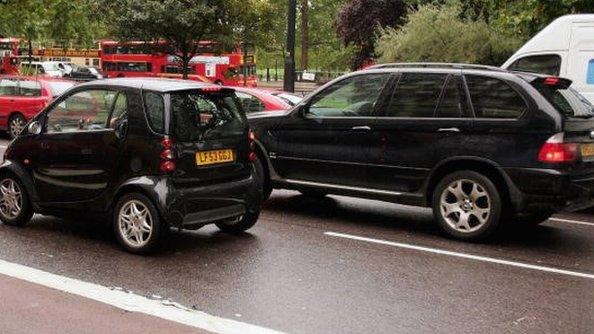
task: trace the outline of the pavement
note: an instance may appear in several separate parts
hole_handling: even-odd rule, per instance
[[[313,200],[291,191],[275,191],[265,206],[260,219],[254,228],[239,237],[222,234],[212,225],[198,230],[171,233],[160,253],[150,257],[133,256],[120,250],[109,230],[97,224],[36,215],[24,229],[0,225],[0,260],[102,287],[123,289],[139,296],[159,295],[184,307],[238,323],[258,326],[254,332],[270,330],[293,333],[478,333],[592,333],[594,326],[594,215],[587,213],[562,213],[535,229],[508,228],[486,243],[464,243],[445,238],[434,225],[429,210],[380,202],[336,196]],[[99,322],[116,324],[105,332],[144,333],[159,326],[172,326],[164,332],[186,331],[180,324],[142,314],[123,312],[116,307],[54,289],[0,275],[0,332],[54,332],[71,333],[86,332],[85,323],[72,322],[73,314],[82,319],[112,319]],[[156,325],[130,327],[130,323],[152,324]]]

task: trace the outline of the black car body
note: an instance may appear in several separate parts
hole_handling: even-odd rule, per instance
[[[462,171],[478,172],[496,188],[497,194],[489,198],[502,208],[492,218],[522,217],[537,222],[562,209],[577,209],[591,206],[594,187],[594,121],[591,104],[568,87],[572,82],[560,78],[510,72],[490,67],[453,64],[389,64],[343,76],[319,89],[290,111],[282,113],[252,114],[248,118],[258,138],[259,158],[265,162],[268,195],[272,188],[296,189],[308,194],[322,194],[330,193],[369,198],[419,206],[433,206],[436,216],[440,209],[435,197],[436,189],[446,176]],[[492,231],[490,227],[475,233],[460,233],[446,231],[455,236],[470,239],[484,237]],[[460,211],[463,203],[467,198],[461,196],[456,212]]]
[[[104,78],[104,76],[100,71],[95,68],[91,67],[78,67],[73,69],[68,73],[68,77],[69,77],[75,80],[82,81],[90,81]]]
[[[0,171],[2,177],[16,177],[15,185],[23,187],[31,206],[31,212],[61,216],[84,215],[115,215],[118,201],[128,194],[138,194],[146,209],[153,205],[161,226],[195,229],[209,223],[216,223],[224,230],[235,232],[249,228],[256,221],[260,208],[261,194],[254,178],[247,121],[233,90],[194,82],[162,79],[111,79],[76,86],[53,102],[30,122],[28,128],[7,147]],[[4,213],[5,207],[0,206],[0,217],[6,223],[15,225],[26,223],[21,219],[8,219]],[[132,247],[123,243],[128,250],[141,253],[153,248],[152,244],[145,247]]]

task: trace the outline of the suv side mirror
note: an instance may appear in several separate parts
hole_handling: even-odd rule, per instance
[[[41,133],[42,129],[42,127],[39,121],[34,121],[28,125],[28,133],[34,135],[38,135]]]

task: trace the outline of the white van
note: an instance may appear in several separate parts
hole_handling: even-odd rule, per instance
[[[528,71],[570,78],[573,82],[572,87],[594,103],[594,14],[578,14],[562,16],[551,23],[520,48],[516,53],[503,64],[502,68],[513,70]]]
[[[22,75],[43,75],[51,77],[62,77],[63,73],[60,69],[57,62],[31,62],[25,61],[21,63],[21,71],[20,69]]]

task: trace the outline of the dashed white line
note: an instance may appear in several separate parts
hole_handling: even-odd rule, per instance
[[[270,329],[233,320],[218,317],[183,307],[174,303],[167,305],[162,302],[124,291],[111,289],[107,287],[62,276],[6,261],[0,260],[0,274],[19,279],[100,302],[128,311],[142,313],[178,323],[216,333],[245,333],[254,334],[258,333],[271,334],[281,333]]]
[[[592,226],[594,227],[594,223],[592,222],[581,221],[568,219],[556,218],[549,218],[548,221],[559,222],[568,223],[581,225]]]
[[[378,244],[386,245],[406,249],[442,255],[478,261],[493,263],[503,265],[558,274],[589,279],[594,280],[594,274],[567,270],[544,266],[489,257],[469,254],[428,247],[409,244],[378,239],[364,237],[353,235],[328,231],[324,233],[325,235]]]

